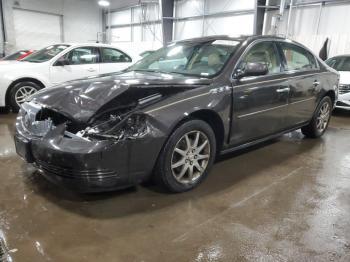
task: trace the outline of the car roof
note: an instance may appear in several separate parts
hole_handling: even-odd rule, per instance
[[[78,46],[90,46],[105,47],[114,47],[113,45],[100,43],[59,43],[56,45],[63,45]]]
[[[193,38],[176,41],[173,41],[177,43],[194,42],[198,42],[198,43],[202,42],[206,42],[216,40],[225,40],[240,41],[244,41],[249,40],[247,41],[252,41],[260,39],[267,39],[282,40],[286,40],[286,38],[272,35],[243,35],[235,37],[234,36],[224,35],[215,35],[211,36],[208,36]]]

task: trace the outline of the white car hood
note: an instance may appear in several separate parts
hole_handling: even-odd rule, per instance
[[[21,70],[32,69],[36,68],[41,67],[42,63],[34,63],[22,61],[10,61],[12,62],[4,63],[0,63],[0,72],[6,72],[16,70],[16,71]]]
[[[350,84],[350,71],[339,71],[340,77],[340,84],[345,85],[346,83],[346,85]]]

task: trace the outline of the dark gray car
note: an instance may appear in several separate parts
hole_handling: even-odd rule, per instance
[[[337,99],[339,75],[321,61],[302,45],[283,38],[255,36],[236,38],[225,36],[214,36],[176,42],[151,54],[123,72],[69,82],[54,88],[43,90],[32,96],[23,104],[17,119],[15,141],[18,154],[28,162],[35,164],[45,177],[54,182],[84,192],[106,191],[133,185],[152,178],[172,192],[182,192],[197,186],[207,175],[217,155],[243,148],[300,128],[306,137],[320,137],[328,126],[331,112]]]

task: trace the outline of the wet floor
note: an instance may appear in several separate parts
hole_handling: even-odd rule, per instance
[[[216,163],[209,177],[199,188],[185,194],[165,194],[148,185],[118,192],[96,195],[78,195],[54,186],[44,180],[31,166],[27,165],[16,155],[12,138],[15,115],[0,114],[0,237],[4,239],[12,261],[194,261],[350,261],[350,113],[338,112],[333,118],[328,131],[323,138],[316,140],[304,139],[300,132],[294,132],[255,148],[226,156]]]

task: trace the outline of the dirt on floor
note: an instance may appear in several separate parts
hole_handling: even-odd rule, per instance
[[[267,261],[350,261],[350,112],[335,112],[327,133],[320,139],[305,139],[300,132],[290,133],[278,139],[247,150],[221,157],[206,180],[195,190],[181,194],[166,194],[151,186],[142,186],[108,194],[80,195],[55,186],[48,182],[31,166],[23,162],[16,154],[13,142],[15,114],[0,114],[0,233],[6,256],[14,261],[75,261]]]

